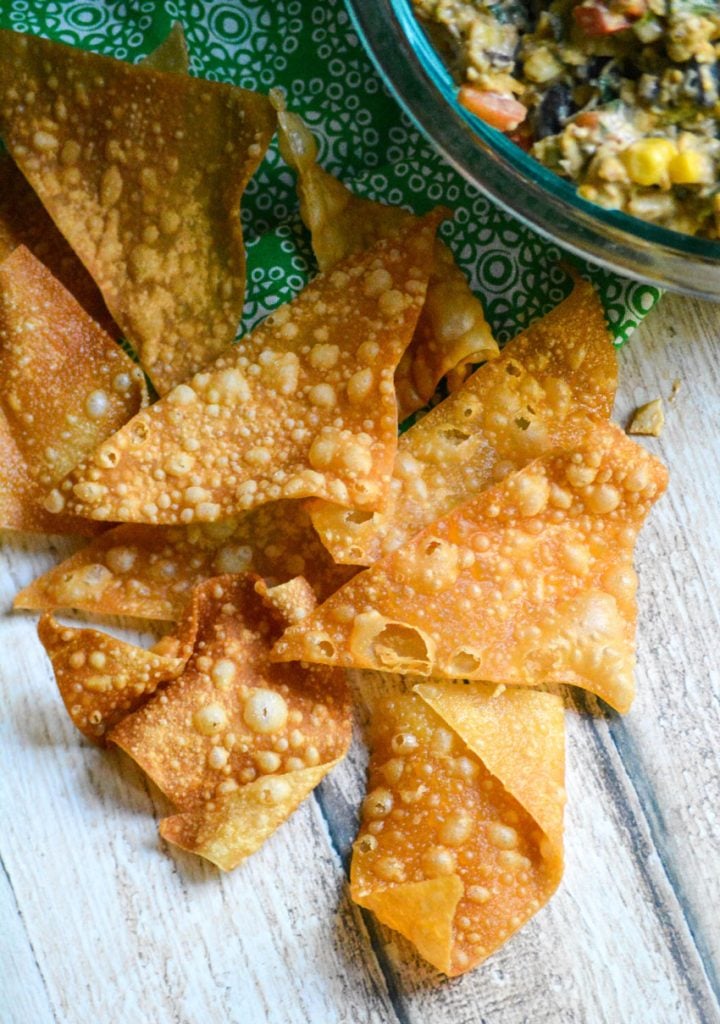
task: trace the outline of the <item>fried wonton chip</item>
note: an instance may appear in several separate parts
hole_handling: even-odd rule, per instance
[[[180,22],[174,22],[168,36],[148,55],[141,62],[144,66],[155,70],[180,74],[189,74],[189,56],[187,43],[183,27]]]
[[[581,447],[544,456],[450,512],[346,584],[312,615],[288,631],[274,649],[280,658],[400,672],[533,686],[545,683],[568,683],[588,689],[620,711],[628,710],[634,695],[634,640],[636,621],[636,578],[632,564],[634,543],[645,517],[666,486],[667,474],[663,465],[614,426],[598,421],[593,425]]]
[[[67,289],[91,317],[113,337],[119,337],[119,331],[108,311],[97,285],[55,224],[13,160],[5,153],[0,153],[0,262],[20,245],[26,246],[53,274]],[[144,60],[145,64],[156,69],[184,73],[188,71],[187,47],[182,26],[176,22],[165,41]]]
[[[512,469],[517,469],[554,446],[575,444],[584,427],[577,419],[578,413],[608,418],[612,409],[617,381],[617,362],[599,298],[589,283],[578,280],[570,296],[504,347],[501,357],[479,368],[458,391],[440,403],[400,438],[389,499],[382,511],[367,514],[322,501],[310,502],[311,517],[320,537],[337,562],[368,565],[401,545],[418,531]]]
[[[442,377],[449,371],[497,357],[498,347],[487,324],[481,303],[474,295],[448,247],[439,238],[435,244],[433,264],[425,305],[420,315],[413,339],[394,375],[401,421],[427,403],[434,393]],[[400,207],[389,206],[356,196],[343,184],[318,165],[316,140],[299,115],[286,111],[283,95],[274,89],[271,97],[277,109],[281,153],[288,164],[297,172],[301,215],[312,236],[313,249],[321,270],[328,270],[341,260],[406,227],[417,218]]]
[[[339,763],[339,759],[313,767],[297,769],[279,776],[266,775],[196,809],[165,818],[160,824],[160,833],[164,839],[190,852],[200,855],[226,871],[232,870],[247,857],[258,849],[299,806],[319,782]]]
[[[245,574],[212,579],[199,586],[199,620],[195,649],[182,675],[113,730],[109,738],[133,757],[183,813],[163,824],[163,835],[229,869],[253,851],[345,753],[350,739],[350,704],[343,673],[322,668],[277,665],[270,662],[270,648],[288,623],[311,611],[315,603],[310,586],[298,580],[283,586],[277,599],[257,575]],[[293,593],[293,616],[286,612],[288,586]],[[242,787],[253,785],[252,790],[241,796]]]
[[[177,677],[182,671],[191,652],[197,625],[196,607],[191,604],[176,637],[164,637],[152,651],[127,643],[98,630],[73,628],[59,624],[50,614],[43,615],[38,625],[39,637],[51,661],[61,697],[74,724],[89,739],[102,741],[109,730],[128,714],[142,706],[161,684]]]
[[[78,462],[125,423],[147,403],[143,373],[111,338],[106,335],[41,263],[24,247],[19,247],[0,264],[0,436],[0,491],[6,492],[0,502],[3,515],[0,526],[16,529],[90,535],[98,532],[98,524],[65,515],[53,496],[42,507],[46,495]]]
[[[55,225],[33,190],[8,154],[0,152],[0,261],[20,246],[25,246],[43,263],[74,297],[88,314],[111,336],[118,337],[119,332],[108,311],[97,285]]]
[[[307,514],[298,501],[273,502],[238,517],[213,524],[196,524],[186,527],[159,527],[131,524],[111,529],[37,579],[17,595],[14,607],[31,609],[78,608],[96,613],[168,620],[177,619],[185,607],[192,587],[215,575],[251,571],[278,583],[301,574],[310,582],[318,599],[322,601],[354,575],[354,568],[336,565],[318,539]]]
[[[564,746],[564,713],[561,699],[552,694],[473,683],[465,685],[439,681],[415,687],[415,692],[398,690],[379,702],[371,714],[369,782],[351,866],[351,895],[357,903],[372,910],[380,920],[404,934],[436,969],[454,977],[484,960],[544,905],[558,886],[563,870]]]
[[[206,363],[233,340],[244,303],[245,259],[239,215],[240,198],[272,135],[276,118],[266,97],[231,86],[115,60],[36,37],[0,29],[0,132],[11,154],[59,228],[97,283],[112,315],[161,394]]]
[[[213,522],[277,499],[317,496],[364,507],[379,508],[387,492],[397,445],[397,422],[393,372],[411,336],[424,299],[435,231],[442,212],[437,212],[315,279],[298,297],[271,315],[256,329],[207,368],[179,386],[132,421],[72,474],[62,485],[67,510],[97,519],[155,523]]]

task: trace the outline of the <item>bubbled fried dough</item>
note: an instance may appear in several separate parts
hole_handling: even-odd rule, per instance
[[[319,496],[372,508],[380,507],[386,494],[397,445],[397,412],[392,373],[412,334],[425,295],[435,232],[443,212],[434,213],[314,280],[295,300],[284,306],[208,368],[178,386],[102,446],[64,481],[55,499],[66,508],[95,519],[158,524],[212,522],[278,499]]]
[[[475,683],[464,686],[439,682],[411,693],[400,687],[377,701],[371,711],[368,792],[362,806],[360,831],[355,842],[351,870],[351,894],[355,901],[372,910],[380,920],[403,933],[438,970],[457,976],[484,960],[545,903],[559,884],[562,872],[562,820],[564,801],[564,727],[562,701],[557,696],[525,690],[499,692],[493,687]],[[446,695],[454,706],[454,721],[443,718]]]
[[[76,608],[98,613],[175,621],[183,612],[193,587],[212,576],[250,571],[280,583],[301,574],[310,582],[319,601],[323,600],[354,575],[353,567],[335,565],[318,538],[300,502],[280,500],[220,523],[170,527],[129,524],[111,529],[31,583],[15,597],[14,607],[35,609]]]
[[[611,424],[593,422],[582,445],[573,450],[547,455],[461,505],[347,583],[308,618],[290,629],[275,647],[275,657],[404,673],[474,679],[533,686],[548,682],[573,684],[588,689],[622,712],[628,709],[634,696],[634,645],[637,609],[633,549],[643,521],[667,484],[667,473],[662,464]]]
[[[274,129],[274,116],[267,98],[239,88],[111,59],[36,37],[0,29],[0,132],[8,149],[54,221],[95,280],[115,321],[128,339],[161,394],[209,361],[233,340],[242,311],[245,287],[245,259],[239,215],[240,200],[248,181],[260,161]]]
[[[270,648],[289,621],[283,595],[275,602],[272,591],[256,576],[248,574],[211,579],[198,587],[198,626],[193,653],[180,677],[137,712],[127,717],[108,736],[134,758],[181,811],[213,812],[213,803],[265,776],[274,777],[335,762],[346,751],[350,736],[349,699],[343,674],[316,666],[305,668],[272,664],[269,660]],[[293,587],[295,609],[309,611],[315,603],[310,589],[306,584]]]
[[[13,529],[91,535],[98,532],[98,525],[68,514],[61,503],[44,501],[48,491],[84,457],[148,403],[143,373],[26,247],[20,245],[0,265],[0,475],[0,525]]]
[[[492,483],[554,447],[570,447],[577,444],[586,428],[581,420],[585,415],[610,416],[617,383],[617,362],[599,297],[589,283],[578,280],[570,296],[508,344],[500,357],[477,370],[462,387],[439,404],[400,437],[388,498],[382,510],[360,516],[355,510],[324,501],[313,501],[308,505],[315,528],[336,562],[368,565],[393,550],[431,522]]]
[[[395,372],[395,385],[401,422],[430,400],[443,376],[451,370],[460,370],[468,364],[496,358],[498,350],[480,302],[471,290],[451,251],[441,240],[435,242],[432,267],[426,299],[411,341]],[[317,146],[309,128],[296,113],[286,111],[283,96],[273,95],[272,99],[278,110],[280,150],[284,158],[297,172],[301,216],[311,233],[313,250],[321,270],[328,270],[349,255],[358,252],[412,224],[418,218],[401,207],[391,206],[354,195],[346,186],[317,164]]]

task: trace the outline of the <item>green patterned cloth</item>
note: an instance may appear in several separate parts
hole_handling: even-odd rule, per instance
[[[485,306],[490,325],[501,343],[515,334],[521,325],[555,305],[568,291],[568,279],[560,264],[565,254],[496,207],[446,164],[412,127],[385,90],[350,25],[341,0],[7,0],[0,0],[0,26],[34,33],[134,62],[154,48],[178,19],[185,26],[194,74],[266,92],[273,84],[285,88],[289,105],[306,119],[321,142],[321,163],[361,194],[389,203],[403,204],[420,213],[441,202],[452,209],[455,217],[441,229]],[[274,144],[246,193],[242,214],[248,248],[248,284],[244,329],[299,291],[313,271],[312,253],[298,214],[293,175],[285,167]],[[582,267],[598,286],[616,339],[620,345],[659,298],[659,291],[594,267]]]

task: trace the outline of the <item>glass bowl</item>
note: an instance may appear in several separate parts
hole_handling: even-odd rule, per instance
[[[456,101],[456,84],[414,14],[409,0],[345,0],[354,26],[384,80],[405,111],[446,160],[472,184],[534,230],[580,256],[638,280],[687,294],[720,302],[720,242],[701,239],[654,225],[618,211],[608,211],[579,197],[573,186],[534,160],[502,134],[467,111]]]

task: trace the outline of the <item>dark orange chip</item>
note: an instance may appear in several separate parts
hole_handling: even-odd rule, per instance
[[[41,263],[25,247],[19,247],[0,266],[0,416],[4,422],[0,432],[0,482],[6,494],[2,502],[2,526],[15,529],[91,535],[98,532],[97,524],[66,514],[58,492],[48,493],[78,462],[137,413],[148,401],[142,372],[112,339],[106,335]]]

